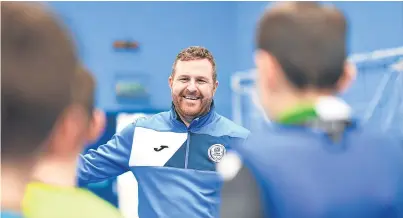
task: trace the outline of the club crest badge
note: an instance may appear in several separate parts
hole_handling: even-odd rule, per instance
[[[225,146],[221,144],[214,144],[208,149],[208,153],[210,160],[211,160],[216,163],[219,163],[222,159],[224,156],[226,152]]]

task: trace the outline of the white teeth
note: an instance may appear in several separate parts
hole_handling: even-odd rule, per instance
[[[192,100],[197,100],[198,98],[197,97],[186,96],[183,98],[187,99]]]

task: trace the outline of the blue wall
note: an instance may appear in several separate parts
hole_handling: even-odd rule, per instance
[[[62,15],[64,20],[76,35],[84,63],[91,69],[96,76],[99,86],[97,91],[98,97],[98,106],[109,111],[127,110],[117,103],[114,94],[114,82],[117,75],[138,74],[148,76],[147,83],[151,93],[151,103],[153,108],[165,109],[170,107],[171,98],[168,86],[168,78],[170,74],[173,61],[180,50],[191,45],[201,45],[210,49],[213,53],[218,64],[218,78],[220,82],[219,90],[216,97],[218,110],[230,117],[230,94],[229,79],[230,74],[237,69],[235,62],[235,39],[233,35],[235,25],[233,21],[235,4],[228,2],[51,2],[50,4]],[[114,52],[112,48],[113,40],[132,39],[140,43],[139,51],[131,53]]]
[[[231,102],[230,77],[232,72],[253,68],[254,31],[257,19],[267,5],[267,2],[50,2],[53,7],[62,14],[64,20],[77,37],[77,42],[84,62],[96,76],[99,85],[97,92],[98,106],[109,111],[114,111],[132,109],[118,104],[114,95],[114,83],[117,77],[123,75],[146,75],[146,85],[150,88],[152,108],[165,109],[170,106],[170,93],[167,82],[175,56],[181,49],[191,45],[200,45],[205,46],[211,50],[215,56],[218,64],[218,76],[220,84],[216,97],[218,111],[226,116],[231,117]],[[363,52],[403,45],[403,2],[335,2],[347,15],[350,21],[351,52]],[[129,53],[115,52],[112,48],[113,41],[121,39],[132,39],[140,42],[140,48],[137,52]],[[379,80],[377,75],[371,81]]]
[[[326,2],[329,4],[333,4],[343,11],[348,18],[350,29],[350,38],[349,47],[351,53],[369,52],[377,49],[398,47],[403,45],[403,2]],[[265,9],[269,4],[266,2],[236,2],[236,9],[237,19],[236,28],[237,42],[236,46],[237,50],[237,61],[239,70],[249,69],[253,67],[254,32],[256,27],[256,22]]]

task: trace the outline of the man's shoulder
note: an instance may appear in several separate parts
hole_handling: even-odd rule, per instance
[[[365,144],[367,148],[374,149],[380,149],[391,152],[391,153],[398,154],[403,158],[403,138],[401,133],[390,131],[391,132],[379,130],[379,127],[375,126],[370,126],[366,125],[361,127],[357,127],[360,129],[353,134],[353,142],[357,144]],[[383,146],[387,144],[389,146]]]
[[[162,112],[146,117],[142,117],[138,119],[134,122],[136,128],[137,127],[151,129],[159,131],[164,131],[169,130],[171,126],[170,115],[169,111],[164,111],[166,112]]]
[[[231,120],[221,115],[216,113],[216,117],[213,122],[209,124],[207,128],[211,130],[212,134],[216,134],[225,135],[232,137],[245,139],[249,136],[250,132],[249,130],[237,124]]]
[[[224,125],[225,125],[237,132],[241,133],[242,134],[248,135],[250,132],[249,130],[238,124],[237,124],[233,121],[223,116],[218,114],[219,118],[218,122],[221,122],[223,126]]]

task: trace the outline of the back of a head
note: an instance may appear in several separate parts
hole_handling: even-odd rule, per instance
[[[257,44],[258,48],[267,52],[275,57],[282,68],[288,80],[298,89],[312,88],[323,89],[334,89],[343,72],[344,65],[346,60],[346,21],[342,13],[335,8],[323,6],[318,3],[310,2],[288,2],[276,4],[265,12],[258,25],[257,36]]]
[[[40,144],[47,138],[58,119],[71,102],[71,91],[75,73],[78,62],[72,41],[54,16],[42,5],[37,3],[3,2],[1,6],[1,29],[2,33],[1,42],[1,50],[2,80],[1,84],[2,136],[2,158],[10,160],[23,157],[28,157],[39,148]]]

